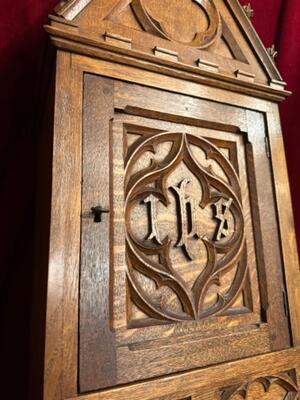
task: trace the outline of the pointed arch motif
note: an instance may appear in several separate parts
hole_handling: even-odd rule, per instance
[[[235,396],[239,396],[242,399],[247,399],[249,390],[251,386],[256,383],[259,383],[263,386],[265,393],[269,393],[272,386],[277,385],[286,390],[286,396],[282,400],[286,399],[297,400],[299,399],[299,393],[297,385],[288,373],[284,373],[276,375],[258,378],[254,381],[246,383],[238,387],[229,388],[224,391],[221,397],[222,400],[229,400],[235,398]]]

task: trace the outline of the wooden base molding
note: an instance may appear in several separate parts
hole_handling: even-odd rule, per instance
[[[152,400],[161,399],[176,400],[187,399],[225,400],[233,398],[233,393],[237,391],[241,393],[242,389],[256,381],[260,382],[264,380],[274,381],[278,378],[279,384],[290,387],[289,391],[295,396],[290,399],[297,399],[299,395],[300,363],[300,349],[292,349],[230,363],[224,364],[173,376],[163,378],[150,382],[145,382],[98,393],[75,397],[67,400],[75,400],[79,399],[86,400],[122,400],[126,399],[137,400]],[[277,397],[276,400],[285,400],[285,396],[281,398]],[[285,382],[280,383],[280,378]],[[261,400],[258,397],[254,400]]]

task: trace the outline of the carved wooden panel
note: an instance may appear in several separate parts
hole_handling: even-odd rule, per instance
[[[229,320],[236,317],[229,317],[233,312],[241,318],[251,318],[254,323],[262,320],[258,315],[260,305],[257,284],[254,249],[250,252],[249,260],[245,251],[244,256],[244,264],[242,264],[242,249],[246,235],[254,235],[248,223],[244,226],[244,214],[249,215],[249,199],[245,190],[247,184],[245,172],[236,173],[245,161],[242,154],[238,155],[238,149],[243,149],[243,136],[228,134],[228,140],[221,140],[222,134],[215,133],[211,135],[209,130],[184,126],[190,134],[179,132],[171,132],[172,127],[179,128],[173,123],[159,123],[161,130],[158,130],[158,123],[145,118],[130,116],[115,118],[112,127],[113,131],[124,131],[125,152],[123,160],[125,167],[124,179],[125,183],[124,196],[126,196],[126,187],[135,177],[139,178],[149,166],[160,165],[166,156],[170,159],[176,150],[175,145],[182,151],[173,165],[172,160],[168,176],[164,178],[162,172],[158,175],[166,185],[167,206],[157,200],[153,193],[159,192],[160,183],[155,189],[155,182],[147,182],[147,188],[139,190],[141,197],[130,202],[125,200],[125,216],[128,238],[126,263],[128,267],[129,284],[128,289],[128,323],[131,328],[143,325],[175,321],[196,321],[214,315],[214,308],[221,307],[215,314],[228,315]],[[214,197],[211,203],[203,196],[210,193],[209,186],[204,192],[200,183],[203,175],[197,177],[197,172],[193,166],[189,169],[184,160],[184,147],[179,145],[186,135],[190,140],[191,157],[202,163],[204,169],[210,173],[215,185],[218,179],[228,185],[229,189],[222,188],[223,192],[227,190],[232,191],[230,181],[235,185],[240,200],[243,192],[245,210],[231,212],[232,199],[219,198],[213,188]],[[203,297],[203,307],[206,311],[199,315],[183,315],[182,300],[176,291],[176,284],[180,285],[185,300],[191,303],[190,310],[195,309],[196,285],[202,279],[210,280],[209,268],[213,268],[211,256],[215,254],[215,259],[222,263],[223,251],[233,241],[232,259],[228,266],[216,272],[217,278],[207,283],[206,293]],[[166,260],[179,282],[174,283],[171,279],[156,286],[156,276],[151,273],[156,262],[160,260]],[[137,257],[134,253],[137,245],[137,252],[144,261],[149,259],[150,265],[149,270],[135,267]],[[165,317],[161,317],[161,305],[181,314]],[[156,316],[143,301],[146,297],[153,300]],[[222,297],[227,298],[227,293],[233,293],[233,297],[222,309]],[[238,254],[234,254],[234,240],[240,241],[241,248],[235,248]],[[157,137],[158,141],[151,153],[152,143]],[[206,158],[205,151],[212,153],[211,159]],[[137,286],[142,292],[141,298],[136,290]],[[130,169],[127,164],[132,161],[133,165]],[[243,190],[241,189],[240,177],[243,183]],[[246,274],[250,265],[250,276]],[[206,139],[204,135],[212,136]],[[205,146],[203,150],[198,146]],[[240,285],[236,284],[241,279]]]
[[[130,295],[137,307],[144,311],[147,316],[160,320],[174,321],[197,320],[226,311],[237,299],[243,287],[247,272],[247,253],[244,229],[244,218],[241,200],[241,190],[238,175],[230,162],[214,144],[206,139],[189,133],[175,132],[163,132],[156,134],[144,135],[129,147],[126,155],[125,192],[125,218],[127,222],[127,261]],[[168,289],[152,296],[138,278],[135,271],[150,278],[158,289],[165,287]],[[146,236],[137,231],[137,226],[143,225],[144,217],[140,210],[141,202],[148,207],[149,232]],[[232,280],[226,289],[222,288],[221,277],[235,268]],[[213,285],[220,288],[215,294],[215,301],[211,302],[209,291]],[[155,154],[149,161],[149,151]],[[178,254],[180,248],[183,258]]]
[[[221,400],[240,400],[244,399],[251,400],[294,400],[299,399],[299,392],[295,376],[295,372],[291,370],[291,372],[257,378],[257,379],[237,387],[232,387],[224,390],[221,394]]]
[[[198,49],[207,49],[213,47],[212,51],[226,58],[238,60],[247,63],[247,60],[235,38],[230,31],[226,22],[222,17],[214,1],[202,0],[174,0],[171,2],[166,0],[158,2],[154,0],[133,0],[129,2],[118,2],[104,19],[115,22],[136,29],[142,29],[146,32],[174,43],[183,45]]]
[[[290,341],[284,303],[280,252],[267,238],[271,229],[274,241],[278,240],[275,209],[269,160],[265,148],[264,119],[261,114],[227,106],[224,113],[224,105],[87,74],[84,82],[83,167],[80,305],[80,392],[133,382],[268,352],[288,346]]]
[[[219,13],[213,1],[204,0],[172,1],[162,1],[159,8],[156,1],[134,0],[131,3],[133,10],[140,23],[146,31],[163,37],[169,40],[175,40],[190,46],[200,48],[204,48],[210,45],[217,39],[221,32],[221,23]],[[190,19],[190,25],[183,23],[174,24],[169,22],[170,18],[172,20],[180,15],[184,11],[191,16],[195,17]],[[202,27],[201,31],[196,31],[191,34],[184,32],[180,35],[181,32],[176,31],[178,27],[180,31],[184,29],[189,30],[191,25],[195,25],[197,19],[199,20],[198,10],[200,9],[200,19]],[[188,34],[192,39],[183,40]],[[156,17],[151,10],[161,15]],[[173,32],[168,31],[170,28]]]

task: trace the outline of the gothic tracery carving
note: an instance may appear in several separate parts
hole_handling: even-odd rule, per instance
[[[139,138],[130,148],[125,163],[125,215],[127,223],[127,272],[131,298],[138,308],[151,318],[170,321],[196,320],[222,313],[232,305],[242,289],[247,270],[247,255],[244,228],[244,220],[241,202],[241,195],[239,179],[233,167],[220,150],[207,140],[187,133],[163,132]],[[172,246],[182,247],[188,259],[192,259],[189,249],[189,240],[200,240],[204,243],[207,254],[207,264],[199,274],[191,289],[171,262],[170,251]],[[177,216],[180,226],[177,243],[173,244],[167,234],[160,236],[157,214],[159,202],[167,208],[170,203],[171,192],[176,196],[179,206]],[[165,308],[150,296],[136,277],[135,270],[154,281],[157,288],[166,286],[174,292],[182,305],[182,311],[178,312]],[[150,233],[144,241],[133,233],[130,221],[131,211],[135,205],[142,203],[150,204]],[[190,179],[185,179],[170,189],[167,184],[168,176],[182,163],[190,170],[202,188],[202,198],[193,199],[186,191]],[[200,233],[199,222],[195,217],[197,207],[204,209],[214,206],[217,212],[213,217],[218,220],[217,230],[214,238]],[[204,308],[204,301],[211,285],[220,285],[220,275],[238,266],[231,285],[225,294],[219,291],[215,303],[208,308]],[[201,165],[191,148],[193,145],[205,153],[206,159],[216,161],[224,171],[227,179],[222,179],[215,174],[210,165],[206,166]],[[155,160],[156,147],[165,142],[172,142],[171,148],[164,160]],[[149,151],[154,154],[150,165],[136,172],[134,168],[141,156]],[[234,227],[229,235],[229,213]]]
[[[205,13],[208,19],[208,26],[206,30],[202,32],[195,32],[194,38],[191,42],[183,44],[198,48],[204,48],[210,46],[221,34],[221,27],[220,16],[213,0],[190,0],[197,4]],[[146,5],[144,0],[132,0],[131,6],[137,18],[145,30],[150,33],[160,36],[166,39],[175,41],[169,33],[162,22],[154,18],[150,13]]]
[[[265,393],[269,393],[271,388],[274,385],[278,385],[286,391],[286,394],[282,400],[288,399],[293,400],[299,400],[299,395],[297,385],[288,373],[284,373],[277,375],[257,378],[255,381],[249,382],[237,387],[232,387],[227,389],[223,391],[221,398],[223,400],[230,400],[238,396],[242,399],[247,399],[248,397],[249,390],[254,383],[260,383],[263,387]]]

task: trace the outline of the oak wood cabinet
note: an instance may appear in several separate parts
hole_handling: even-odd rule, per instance
[[[245,11],[236,0],[68,0],[58,5],[46,28],[57,51],[53,86],[54,112],[49,112],[44,135],[53,139],[53,172],[46,303],[43,395],[44,400],[82,399],[87,400],[209,400],[266,399],[279,400],[299,398],[300,361],[299,271],[288,180],[277,104],[289,95],[272,59],[257,36]]]

